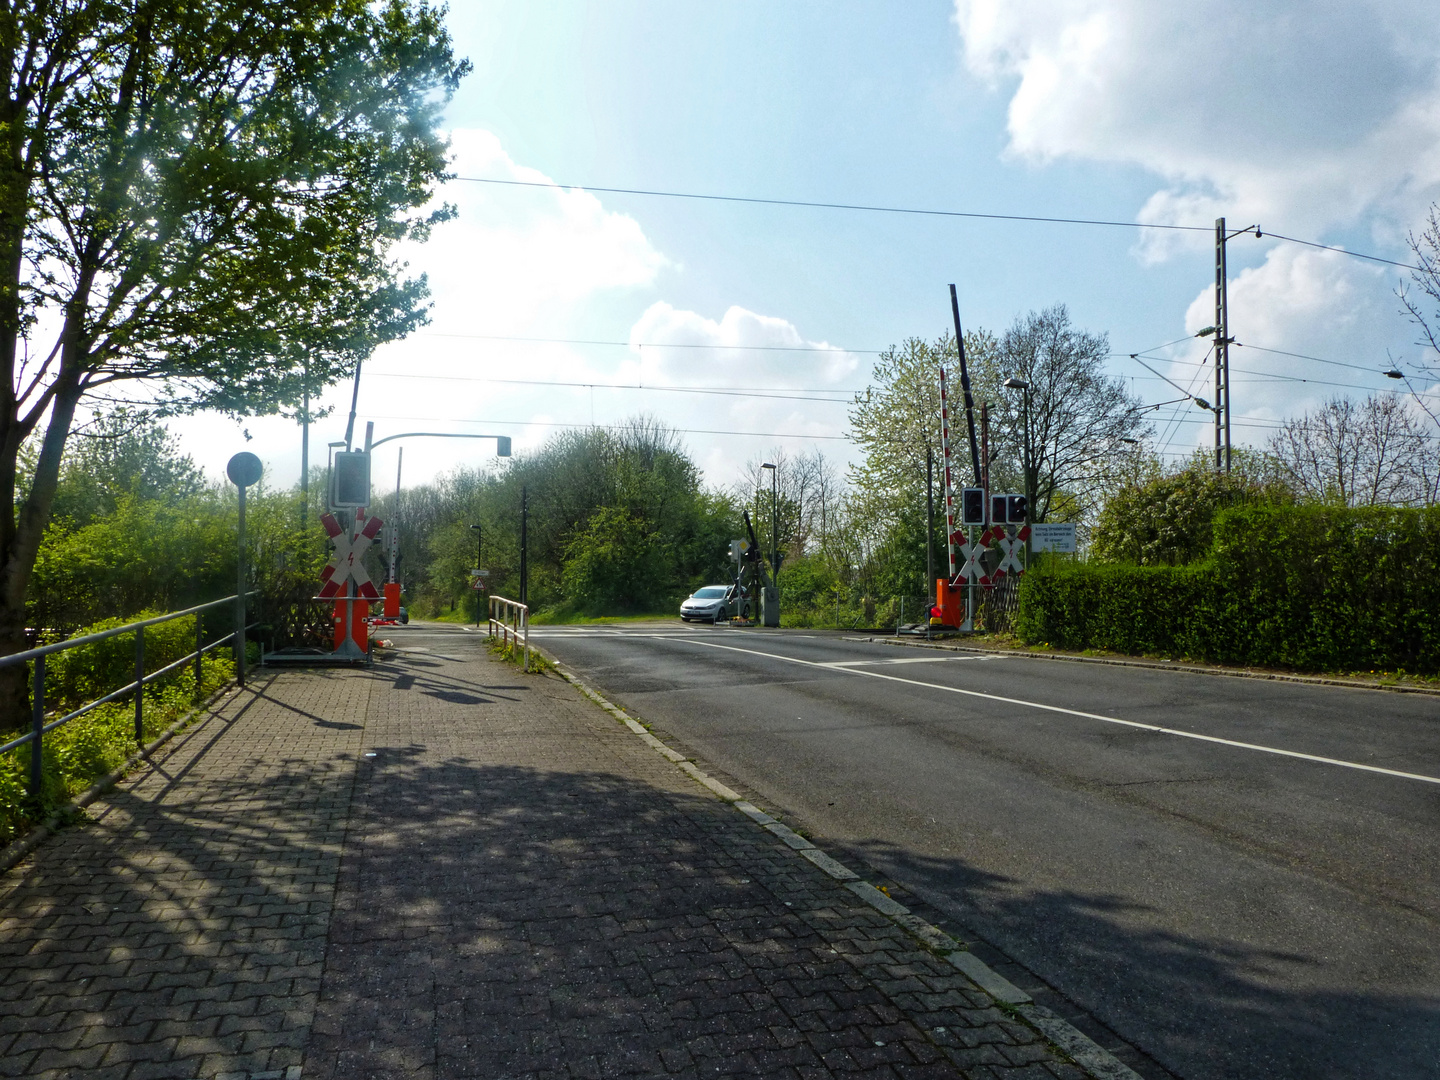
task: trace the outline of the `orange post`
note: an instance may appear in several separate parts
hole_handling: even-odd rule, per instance
[[[368,650],[369,627],[365,620],[369,613],[370,602],[362,598],[354,598],[348,605],[343,599],[335,603],[333,622],[335,627],[334,640],[336,649],[344,638],[344,630],[345,614],[347,606],[351,608],[351,621],[350,638],[360,650]]]
[[[401,585],[395,582],[391,582],[384,585],[384,604],[383,613],[385,618],[398,618],[400,613]]]
[[[957,627],[962,626],[964,605],[962,587],[953,585],[943,578],[938,578],[936,582],[936,606],[940,609],[942,624],[949,627]]]

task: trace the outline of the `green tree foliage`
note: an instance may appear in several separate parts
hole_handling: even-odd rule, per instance
[[[1440,510],[1313,506],[1243,506],[1222,511],[1215,519],[1211,552],[1205,561],[1177,567],[1072,564],[1024,577],[1017,633],[1027,642],[1313,670],[1375,670],[1440,671]]]
[[[0,650],[20,647],[31,568],[46,533],[66,442],[81,399],[125,379],[149,382],[139,394],[173,410],[216,408],[236,413],[276,412],[345,374],[375,345],[402,336],[423,319],[424,281],[403,279],[390,250],[403,237],[422,237],[438,215],[418,212],[445,171],[445,143],[436,130],[445,102],[467,68],[453,57],[440,10],[406,0],[275,0],[260,7],[231,0],[96,0],[84,3],[13,5],[0,15],[0,146],[0,365]],[[17,500],[17,466],[22,444],[45,422],[26,494]],[[0,712],[15,718],[26,708],[18,674],[0,678]]]
[[[1284,505],[1294,502],[1294,496],[1282,480],[1280,466],[1272,457],[1241,448],[1233,452],[1231,473],[1216,473],[1207,451],[1197,451],[1182,468],[1167,473],[1154,464],[1148,472],[1110,492],[1091,535],[1091,556],[1098,561],[1150,565],[1182,565],[1206,559],[1212,548],[1212,524],[1219,510],[1242,505]]]
[[[881,354],[873,370],[872,385],[854,399],[849,416],[852,434],[864,457],[848,476],[857,511],[870,521],[880,535],[924,505],[928,452],[934,461],[937,513],[943,520],[943,469],[939,372],[943,364],[949,380],[952,477],[956,490],[974,483],[954,336],[946,334],[931,343],[913,337]],[[981,329],[966,333],[967,364],[999,371],[996,338]]]
[[[729,496],[704,490],[696,468],[672,432],[649,418],[638,418],[616,429],[593,428],[559,433],[532,454],[514,459],[502,473],[461,468],[437,483],[403,490],[398,507],[404,583],[418,614],[434,614],[470,599],[469,569],[475,566],[478,545],[471,525],[480,525],[489,591],[514,598],[519,594],[519,537],[522,488],[528,497],[529,595],[532,607],[603,614],[668,608],[699,584],[728,579],[728,543],[740,535],[739,513]],[[383,518],[392,515],[393,495],[377,510]]]
[[[172,504],[201,494],[205,487],[203,475],[190,457],[179,450],[178,442],[153,415],[123,409],[102,416],[76,430],[63,461],[51,521],[65,519],[77,527],[116,513],[124,500],[156,500]]]

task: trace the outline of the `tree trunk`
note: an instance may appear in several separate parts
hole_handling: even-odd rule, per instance
[[[81,392],[77,370],[68,364],[53,402],[50,419],[38,459],[32,486],[7,542],[0,542],[0,656],[26,649],[26,594],[58,485],[61,460]],[[15,731],[27,724],[30,716],[30,700],[27,670],[23,664],[0,669],[0,730]]]

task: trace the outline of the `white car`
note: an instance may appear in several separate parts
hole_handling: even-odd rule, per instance
[[[722,585],[704,586],[682,603],[680,609],[680,615],[683,621],[706,621],[714,623],[727,619],[739,612],[731,610],[733,606],[729,599],[730,587]]]

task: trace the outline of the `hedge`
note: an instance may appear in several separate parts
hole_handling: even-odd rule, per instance
[[[1204,562],[1180,567],[1080,564],[1040,568],[1023,580],[1016,632],[1024,642],[1075,649],[1096,648],[1132,654],[1168,655],[1228,663],[1316,670],[1440,671],[1440,509],[1310,507],[1242,507],[1217,514],[1211,552]]]

